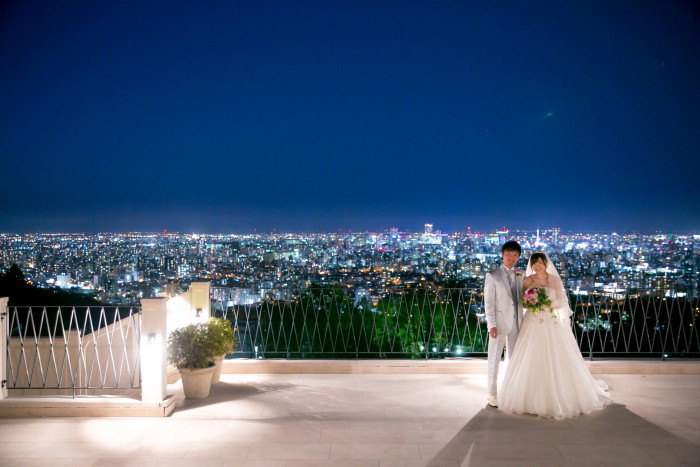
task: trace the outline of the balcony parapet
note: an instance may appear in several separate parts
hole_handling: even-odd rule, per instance
[[[396,359],[367,360],[329,359],[288,360],[284,359],[225,359],[222,373],[229,374],[394,374],[487,374],[487,360],[483,358],[456,358],[452,359],[418,360]],[[596,374],[700,375],[700,360],[669,361],[630,359],[612,359],[606,360],[585,361],[591,372]]]

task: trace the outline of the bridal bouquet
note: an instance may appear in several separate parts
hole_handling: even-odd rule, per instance
[[[525,307],[530,309],[534,313],[541,312],[546,306],[551,312],[551,300],[548,296],[544,287],[533,287],[525,292],[522,298],[522,302]]]

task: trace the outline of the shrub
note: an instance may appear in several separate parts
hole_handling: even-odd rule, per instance
[[[231,323],[226,319],[212,317],[205,324],[209,337],[213,342],[216,349],[215,355],[226,355],[234,352],[237,346],[237,343]]]
[[[190,324],[188,326],[176,329],[171,332],[168,339],[168,358],[169,362],[179,369],[188,369],[192,370],[206,368],[212,363],[213,357],[219,354],[217,345],[212,337],[210,336],[208,326],[201,324]]]

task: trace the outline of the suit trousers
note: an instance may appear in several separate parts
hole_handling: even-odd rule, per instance
[[[499,364],[504,347],[506,348],[507,359],[511,358],[519,334],[519,330],[514,322],[510,333],[505,335],[499,331],[497,339],[489,337],[488,356],[488,396],[497,396],[497,381]]]

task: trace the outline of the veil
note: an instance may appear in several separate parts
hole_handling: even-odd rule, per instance
[[[554,290],[554,299],[552,303],[552,307],[557,313],[560,319],[568,321],[569,318],[573,313],[570,307],[569,301],[561,278],[556,268],[547,253],[540,251],[536,253],[541,253],[545,255],[547,261],[546,272],[550,278],[550,283]],[[532,254],[529,257],[525,277],[527,277],[534,274],[531,263]]]

